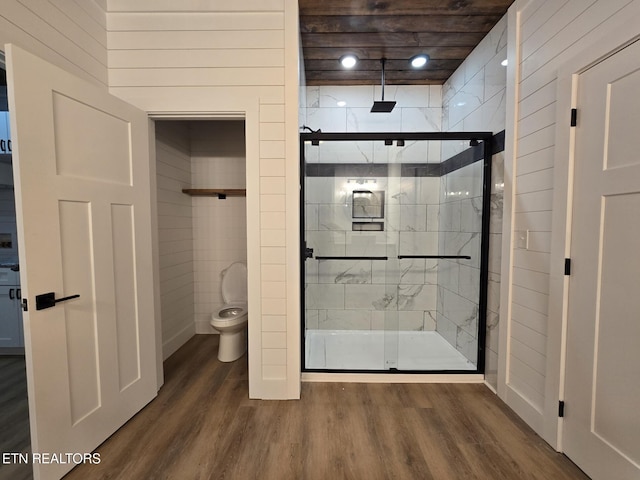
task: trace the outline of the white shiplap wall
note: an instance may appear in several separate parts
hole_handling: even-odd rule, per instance
[[[191,197],[182,193],[182,188],[189,188],[191,184],[191,160],[188,124],[184,122],[168,122],[158,121],[156,125],[156,161],[160,282],[163,356],[164,360],[195,333],[194,314],[194,263],[193,223]]]
[[[40,57],[68,71],[92,82],[106,87],[108,82],[107,54],[106,13],[104,6],[105,1],[87,0],[2,0],[0,7],[0,49],[4,49],[4,43],[12,43],[18,45]]]
[[[299,343],[298,145],[298,9],[296,0],[244,0],[240,2],[212,0],[108,0],[108,33],[109,87],[113,94],[154,115],[245,117],[246,126],[247,208],[247,260],[249,271],[249,340],[250,396],[260,398],[297,398],[299,394],[300,347]]]
[[[562,251],[557,255],[552,239],[566,228],[562,216],[565,212],[553,211],[555,189],[560,188],[566,193],[567,185],[554,186],[558,178],[555,168],[560,160],[556,156],[557,131],[558,71],[588,46],[616,33],[624,18],[640,15],[640,2],[636,0],[517,0],[509,13],[515,21],[510,34],[510,78],[515,81],[512,90],[515,96],[508,125],[515,125],[512,143],[506,151],[516,153],[505,159],[505,171],[514,176],[513,184],[506,178],[505,211],[510,212],[505,232],[510,241],[503,251],[504,264],[503,272],[511,281],[502,290],[510,299],[502,304],[502,318],[508,317],[508,327],[501,339],[501,351],[508,352],[501,360],[499,393],[534,429],[553,445],[557,445],[557,404],[560,393],[561,363],[561,314],[549,309],[550,287],[553,272],[560,270],[560,265],[551,265],[551,259],[564,256]],[[638,34],[637,30],[627,32],[628,40]]]
[[[222,271],[234,262],[247,262],[246,198],[230,196],[223,200],[212,197],[203,197],[193,196],[191,200],[193,216],[195,303],[195,324],[197,333],[213,333],[214,329],[210,326],[211,314],[221,308],[224,304],[221,288]],[[212,122],[195,121],[190,123],[191,165],[191,188],[214,188],[243,189],[246,185],[244,121]]]

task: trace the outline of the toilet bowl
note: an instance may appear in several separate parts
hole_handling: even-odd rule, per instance
[[[223,362],[232,362],[241,357],[247,351],[247,327],[248,319],[247,296],[247,270],[246,265],[240,262],[235,262],[222,272],[222,296],[225,304],[212,314],[210,323],[220,334],[218,359]]]

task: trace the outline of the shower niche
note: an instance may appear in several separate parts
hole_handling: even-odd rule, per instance
[[[386,133],[310,133],[301,135],[301,179],[302,251],[314,251],[302,262],[301,281],[304,286],[302,319],[303,371],[341,372],[464,373],[482,373],[484,369],[484,342],[486,318],[486,300],[490,179],[491,132],[444,133]]]

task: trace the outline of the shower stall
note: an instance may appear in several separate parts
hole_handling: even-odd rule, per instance
[[[318,133],[301,133],[301,236],[303,297],[302,306],[302,371],[370,373],[483,373],[486,315],[492,134],[487,132],[433,133]]]

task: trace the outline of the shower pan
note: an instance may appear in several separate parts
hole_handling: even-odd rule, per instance
[[[486,312],[492,134],[487,132],[427,133],[386,132],[382,133],[313,133],[301,133],[301,281],[305,287],[302,305],[302,369],[307,372],[404,373],[483,373]]]

